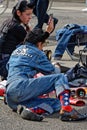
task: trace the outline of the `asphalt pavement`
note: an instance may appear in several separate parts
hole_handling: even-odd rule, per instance
[[[70,130],[85,130],[87,126],[87,120],[78,122],[63,122],[58,119],[58,113],[52,115],[47,117],[41,122],[36,122],[24,120],[22,119],[6,105],[4,104],[2,100],[0,100],[0,130],[65,130],[63,129]],[[49,39],[49,44],[44,48],[47,49],[51,49],[53,53],[55,48],[56,47],[56,43],[57,43],[55,39],[56,31],[62,27],[66,24],[73,23],[84,25],[86,25],[87,23],[87,13],[82,11],[82,9],[86,8],[86,7],[85,3],[74,3],[58,2],[54,2],[52,8],[48,11],[49,15],[51,13],[53,13],[55,18],[56,16],[59,20],[59,21],[56,27],[54,32],[51,35]],[[72,67],[79,61],[72,61],[67,53],[65,52],[63,57],[61,61],[59,61],[62,65],[70,67]],[[0,16],[0,25],[2,24],[4,20],[11,17],[11,10],[14,4],[15,3],[11,1],[9,7],[4,14]],[[75,107],[79,112],[83,113],[87,113],[87,99],[83,100],[86,102],[85,106],[81,107]],[[37,21],[35,16],[34,15],[31,21],[31,26],[33,27],[36,23]],[[81,47],[76,47],[76,52],[78,52],[80,48]],[[45,24],[44,27],[45,29]]]

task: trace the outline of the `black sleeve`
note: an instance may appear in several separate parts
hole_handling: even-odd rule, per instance
[[[42,35],[43,39],[47,39],[48,38],[50,34],[48,32],[44,32],[43,37]]]
[[[12,32],[16,38],[17,39],[19,40],[17,41],[22,41],[20,42],[24,41],[24,39],[27,33],[23,26],[19,25],[16,25],[15,27],[11,29]]]

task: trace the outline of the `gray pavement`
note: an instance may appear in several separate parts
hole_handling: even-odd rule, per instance
[[[51,130],[55,129],[56,130],[65,130],[63,129],[70,130],[85,130],[87,126],[87,119],[86,121],[78,122],[70,122],[72,123],[67,122],[63,122],[58,119],[58,115],[57,113],[51,116],[46,117],[43,121],[44,122],[39,122],[27,121],[20,118],[16,113],[11,111],[11,110],[8,106],[3,103],[3,101],[0,101],[0,130],[35,130]],[[55,30],[52,34],[49,39],[49,45],[44,48],[46,49],[50,49],[54,52],[55,47],[56,45],[55,34],[56,30],[57,30],[62,27],[66,24],[73,23],[81,24],[82,25],[86,25],[87,23],[87,13],[82,11],[82,9],[86,8],[85,3],[73,3],[58,2],[54,2],[52,9],[48,11],[49,15],[51,13],[55,14],[53,15],[59,19],[59,22],[55,29]],[[62,60],[58,62],[60,62],[63,65],[70,67],[72,67],[77,63],[76,61],[72,61],[69,56],[68,56],[66,52],[65,52]],[[3,21],[11,16],[11,7],[12,7],[14,3],[12,2],[11,2],[9,7],[5,13],[1,16],[0,17],[0,26],[3,22]],[[86,105],[83,107],[75,107],[76,109],[82,113],[87,113],[87,99],[85,99]],[[33,19],[31,21],[32,28],[34,26],[37,20],[36,21],[36,17],[33,17]],[[78,52],[80,48],[77,47],[76,50],[76,52]]]

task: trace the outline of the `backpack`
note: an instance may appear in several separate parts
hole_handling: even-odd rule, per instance
[[[69,82],[75,80],[75,79],[86,78],[87,80],[87,67],[83,66],[81,66],[78,62],[74,67],[68,70],[65,75],[67,76]]]

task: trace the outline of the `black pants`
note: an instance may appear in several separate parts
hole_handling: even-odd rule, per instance
[[[31,2],[35,5],[34,12],[34,13],[37,17],[38,22],[36,26],[36,27],[41,28],[42,28],[44,23],[48,23],[49,17],[49,15],[47,13],[48,6],[49,4],[49,0],[30,0],[30,2]]]

